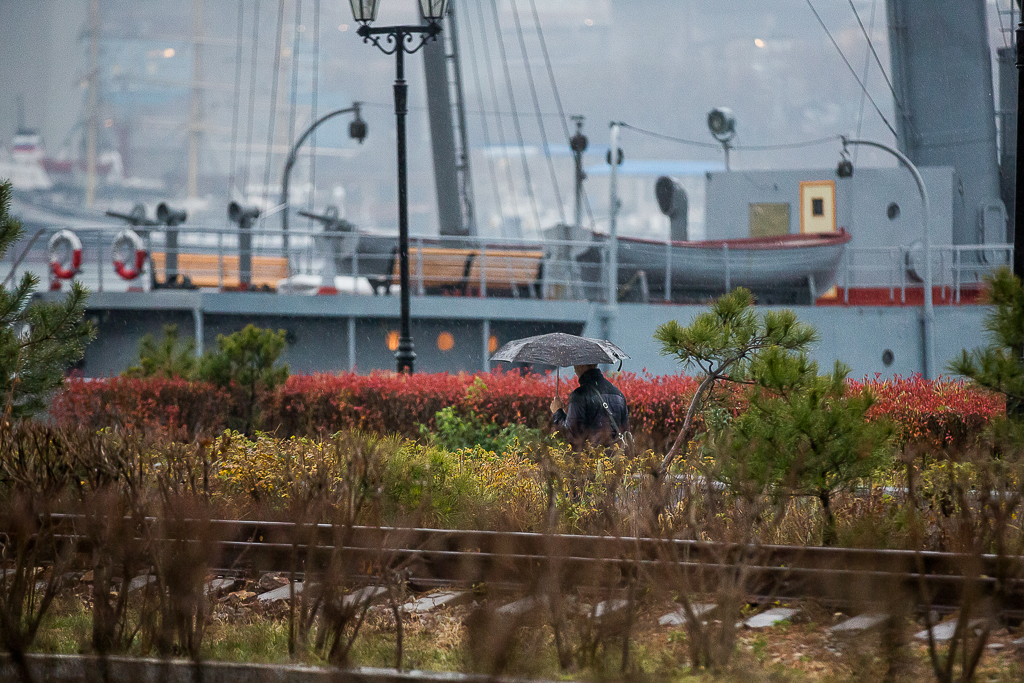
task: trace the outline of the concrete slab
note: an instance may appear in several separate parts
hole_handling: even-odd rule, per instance
[[[878,613],[868,613],[859,615],[846,620],[827,629],[828,633],[847,634],[854,634],[866,631],[876,627],[885,622],[890,616]]]
[[[291,590],[289,585],[285,585],[261,594],[257,598],[258,602],[266,604],[291,599]],[[301,581],[294,584],[294,595],[301,595],[304,585]]]
[[[204,592],[208,595],[222,591],[228,591],[235,586],[238,582],[236,579],[218,578],[207,582],[204,588]]]
[[[933,626],[933,635],[936,641],[948,641],[952,639],[956,629],[957,623],[957,619],[952,619]],[[968,624],[969,629],[980,628],[986,621],[982,618],[971,620]],[[928,640],[928,629],[923,630],[914,634],[914,637],[921,640]]]
[[[686,615],[684,609],[678,609],[659,618],[659,625],[664,626],[681,626],[686,624]],[[706,603],[698,603],[691,606],[693,612],[695,616],[699,617],[712,611],[718,606],[716,604]]]
[[[623,599],[614,599],[600,602],[595,606],[593,614],[595,619],[600,619],[609,617],[625,609],[628,605],[630,601]]]
[[[531,613],[542,606],[542,601],[532,596],[530,596],[505,605],[495,610],[495,614],[507,617],[519,617]]]
[[[143,575],[133,578],[128,587],[128,591],[133,592],[141,589],[157,581],[156,577],[152,575]]]
[[[754,629],[770,627],[782,621],[788,620],[798,613],[799,609],[785,608],[773,608],[761,613],[753,616],[741,623],[743,627]]]
[[[366,586],[343,597],[342,603],[345,608],[352,608],[365,606],[368,603],[372,604],[385,598],[387,594],[387,589],[381,586]]]
[[[446,591],[429,594],[418,599],[401,607],[402,611],[407,613],[414,614],[426,613],[444,607],[453,607],[465,603],[472,599],[472,593],[465,591]]]

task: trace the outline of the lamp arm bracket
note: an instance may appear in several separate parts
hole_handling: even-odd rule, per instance
[[[378,47],[383,53],[389,55],[394,54],[400,49],[407,54],[413,54],[419,51],[430,40],[436,40],[441,31],[441,26],[435,22],[424,25],[408,25],[385,27],[373,27],[364,24],[356,31],[363,39],[364,43],[371,43]],[[416,35],[420,36],[419,44],[416,44]]]

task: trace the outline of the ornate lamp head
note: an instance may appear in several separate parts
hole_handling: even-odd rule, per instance
[[[375,21],[377,14],[379,4],[379,0],[350,0],[354,21],[365,24]]]
[[[419,0],[420,7],[423,18],[431,22],[440,22],[445,16],[448,4],[448,0]]]

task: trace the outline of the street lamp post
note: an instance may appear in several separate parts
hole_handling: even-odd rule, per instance
[[[401,315],[401,326],[398,348],[395,355],[398,372],[413,372],[416,355],[411,334],[410,320],[408,246],[408,209],[406,144],[407,84],[404,78],[404,54],[414,54],[425,45],[428,40],[435,39],[441,32],[440,22],[444,17],[448,0],[419,0],[421,16],[429,22],[425,25],[412,25],[381,27],[374,27],[370,25],[376,18],[379,0],[350,0],[354,20],[362,25],[357,32],[365,42],[371,42],[387,55],[396,55],[396,77],[394,87],[397,145],[399,229],[399,252]]]
[[[911,173],[917,185],[923,204],[922,225],[923,230],[922,241],[924,260],[924,271],[923,275],[924,285],[923,325],[924,375],[925,379],[933,379],[937,369],[934,352],[934,314],[932,290],[932,273],[929,222],[930,204],[928,194],[922,177],[916,166],[901,152],[891,147],[874,141],[851,139],[840,135],[845,150],[848,145],[863,145],[878,148],[896,157]]]
[[[367,135],[367,127],[360,115],[360,103],[355,101],[351,107],[333,111],[321,117],[308,127],[297,140],[292,147],[285,164],[282,179],[281,205],[283,244],[286,262],[290,263],[289,237],[288,233],[290,176],[298,154],[298,150],[305,141],[321,124],[334,117],[342,114],[351,113],[355,115],[349,126],[349,136],[361,144]]]

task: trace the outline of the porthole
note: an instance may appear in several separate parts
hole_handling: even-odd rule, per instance
[[[883,350],[882,359],[883,364],[887,367],[891,366],[894,360],[894,353],[889,349]]]
[[[496,352],[499,346],[498,338],[494,335],[490,335],[488,342],[488,350],[490,354]]]
[[[899,217],[900,213],[900,208],[898,204],[893,202],[887,206],[886,213],[887,217],[891,220],[894,220]]]
[[[449,332],[445,331],[438,335],[436,343],[440,351],[445,352],[449,351],[454,347],[455,343],[453,335]]]

